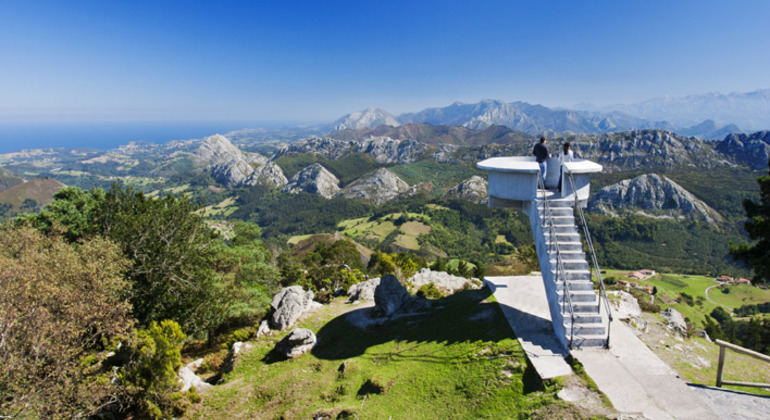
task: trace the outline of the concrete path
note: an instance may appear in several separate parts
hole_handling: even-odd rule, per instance
[[[705,289],[705,296],[708,301],[712,303],[720,306],[724,308],[729,312],[727,313],[732,313],[732,309],[729,307],[722,304],[716,302],[711,299],[709,295],[709,292],[711,289],[719,287],[719,285],[712,285],[714,286],[710,286]]]
[[[501,308],[533,366],[542,379],[546,379],[573,374],[572,369],[564,358],[569,354],[554,335],[543,279],[539,276],[486,277],[485,281],[490,287]]]
[[[701,396],[715,412],[719,414],[721,418],[735,420],[757,420],[770,418],[770,397],[757,395],[721,388],[715,388],[706,386],[690,384],[690,388]]]
[[[721,418],[683,381],[676,377],[676,373],[663,362],[621,321],[614,320],[611,327],[611,350],[593,349],[572,351],[572,355],[582,363],[587,373],[619,412],[638,414],[650,419],[687,419],[708,420]],[[538,274],[529,276],[489,277],[486,280],[534,367],[543,379],[573,374],[571,368],[564,359],[569,353],[554,336],[542,278]]]
[[[596,349],[578,350],[571,352],[583,365],[587,374],[592,378],[602,392],[607,395],[617,411],[628,413],[639,413],[650,419],[683,419],[704,420],[721,418],[683,381],[642,342],[625,323],[616,319],[611,324],[611,347],[609,351]]]

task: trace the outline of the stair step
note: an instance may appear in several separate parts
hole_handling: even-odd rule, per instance
[[[596,301],[592,302],[572,302],[573,312],[578,313],[598,313],[599,307],[599,303],[597,299]]]
[[[591,281],[591,276],[589,271],[584,269],[582,270],[571,270],[565,269],[565,276],[566,276],[565,280],[578,280]],[[558,270],[552,268],[552,273],[557,281],[558,282],[562,280],[558,276]]]
[[[591,291],[595,290],[592,282],[584,280],[569,280],[567,281],[570,292],[581,291]],[[559,280],[556,284],[556,291],[560,292],[564,287],[563,283]]]
[[[566,233],[579,235],[579,233],[576,226],[572,225],[555,225],[554,226],[546,225],[542,226],[544,231],[550,233],[552,229],[556,234],[564,234]]]
[[[578,324],[576,321],[573,332],[575,336],[587,336],[592,335],[606,337],[606,333],[604,325],[600,324]],[[565,322],[564,327],[566,331],[570,331],[570,327],[569,322]]]
[[[558,244],[559,250],[560,252],[581,251],[582,253],[583,247],[581,242],[571,241],[559,241],[555,243]],[[549,249],[552,245],[552,241],[546,240],[546,245]]]
[[[588,270],[588,263],[584,260],[565,260],[563,257],[562,262],[563,267],[565,270]],[[557,262],[556,258],[552,258],[554,259],[550,259],[550,264],[551,262],[552,267],[557,268]]]
[[[571,206],[573,202],[572,200],[548,200],[548,206],[552,208],[561,208],[566,207],[571,208]],[[538,208],[546,206],[545,205],[543,200],[538,200]]]
[[[549,214],[553,217],[560,216],[564,216],[564,217],[568,216],[573,217],[575,216],[573,211],[571,207],[558,207],[556,208],[550,208],[550,212],[546,212],[544,208],[538,208],[537,211],[538,216],[540,216],[540,219],[544,219]]]
[[[598,301],[596,293],[592,290],[574,290],[570,287],[570,298],[572,303],[579,302],[587,302],[594,303]],[[557,292],[559,296],[559,302],[561,303],[564,298],[564,294],[562,290]]]
[[[575,324],[592,324],[601,323],[602,319],[601,315],[595,314],[575,314]]]
[[[600,347],[604,347],[607,343],[607,339],[606,335],[603,334],[599,335],[582,335],[573,337],[572,346],[574,348]]]

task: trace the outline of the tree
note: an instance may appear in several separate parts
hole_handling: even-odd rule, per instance
[[[769,174],[758,178],[760,189],[760,201],[756,202],[749,199],[744,200],[743,205],[749,219],[744,226],[751,239],[758,241],[753,244],[730,245],[730,254],[736,259],[746,262],[754,271],[753,282],[762,284],[770,278],[770,171]]]
[[[227,299],[227,311],[225,317],[231,321],[253,322],[255,318],[264,314],[270,302],[270,297],[277,292],[279,287],[277,270],[270,263],[273,257],[261,240],[261,231],[258,225],[246,222],[234,222],[232,238],[228,240],[219,240],[214,243],[212,250],[212,265],[221,276]]]
[[[25,198],[22,203],[20,207],[20,212],[25,213],[33,213],[38,211],[39,210],[39,206],[36,200],[29,198]]]
[[[186,333],[192,335],[213,330],[225,316],[227,303],[221,281],[212,264],[213,246],[216,236],[195,212],[199,207],[187,197],[167,197],[155,199],[117,183],[107,192],[97,188],[88,192],[75,188],[66,188],[57,193],[54,200],[45,211],[17,219],[17,224],[29,224],[44,232],[61,232],[70,242],[101,235],[119,244],[124,254],[132,263],[126,274],[131,283],[129,299],[133,306],[135,317],[143,327],[151,322],[169,319],[177,321]]]
[[[98,237],[70,245],[57,235],[43,235],[34,229],[0,226],[0,362],[0,417],[79,418],[92,416],[103,407],[119,400],[122,392],[113,379],[112,369],[104,368],[101,362],[107,358],[108,353],[132,335],[134,321],[130,318],[130,306],[125,297],[130,285],[121,274],[130,264],[122,255],[119,247],[110,241]]]

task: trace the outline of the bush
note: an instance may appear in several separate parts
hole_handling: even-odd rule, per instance
[[[21,418],[85,418],[113,408],[104,402],[118,400],[122,395],[120,385],[111,381],[112,370],[101,366],[107,354],[133,334],[134,322],[130,317],[130,306],[124,299],[130,287],[121,274],[128,264],[115,244],[100,238],[86,240],[72,246],[56,234],[44,235],[32,229],[0,226],[0,379],[0,415],[9,414]]]
[[[422,297],[428,299],[438,299],[444,297],[444,294],[438,289],[434,283],[427,283],[420,287],[416,293],[417,296]]]
[[[139,330],[134,344],[132,362],[122,377],[125,386],[133,400],[134,414],[140,418],[151,418],[155,419],[181,416],[189,404],[188,397],[178,391],[177,373],[181,366],[181,350],[185,336],[178,324],[171,320],[164,320],[159,324],[153,321],[146,330]]]
[[[661,311],[661,307],[657,303],[653,303],[650,296],[647,293],[631,288],[628,290],[637,300],[641,310],[646,312],[657,313]]]

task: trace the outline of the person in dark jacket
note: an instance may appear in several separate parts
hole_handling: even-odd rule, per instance
[[[546,159],[552,156],[548,149],[546,145],[547,140],[545,136],[541,136],[539,143],[534,146],[533,153],[539,166],[541,173],[544,188],[545,186],[546,175],[547,167],[547,163]]]

